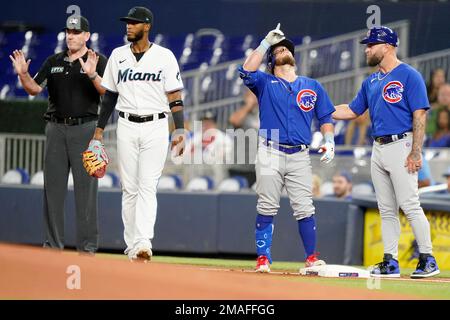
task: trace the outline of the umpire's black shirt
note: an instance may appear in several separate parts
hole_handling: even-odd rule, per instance
[[[79,117],[84,117],[98,114],[98,107],[100,100],[100,96],[93,83],[84,72],[78,59],[74,61],[70,62],[66,51],[48,57],[34,78],[37,84],[43,87],[47,86],[49,96],[48,103],[48,109],[44,118],[48,119],[53,115],[58,118]],[[107,57],[98,53],[99,59],[96,69],[97,73],[102,77],[107,63]],[[86,62],[88,55],[87,53],[81,58]]]

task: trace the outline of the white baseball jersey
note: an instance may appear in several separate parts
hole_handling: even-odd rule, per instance
[[[141,116],[164,112],[168,113],[170,110],[166,93],[183,89],[183,85],[179,69],[178,63],[173,53],[168,49],[153,43],[149,49],[138,62],[133,53],[129,44],[114,49],[108,61],[101,84],[106,89],[110,91],[119,93],[118,100],[116,106],[117,110]]]

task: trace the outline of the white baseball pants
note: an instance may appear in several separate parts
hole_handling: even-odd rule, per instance
[[[168,117],[162,119],[141,123],[135,123],[123,118],[118,118],[117,137],[118,160],[122,186],[122,218],[124,225],[124,239],[127,246],[125,253],[139,246],[152,247],[151,241],[154,236],[154,227],[156,219],[157,207],[156,188],[166,160],[169,142]]]

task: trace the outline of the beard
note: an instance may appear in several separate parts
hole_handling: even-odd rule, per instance
[[[287,64],[293,66],[295,66],[295,61],[293,57],[289,55],[286,55],[278,59],[276,59],[275,64],[275,66],[282,66]]]
[[[133,36],[127,36],[127,41],[132,42],[136,42],[140,41],[143,37],[144,35],[144,31],[142,30],[140,31],[139,31]]]
[[[367,64],[371,67],[374,67],[380,64],[383,59],[383,57],[379,57],[374,55],[375,56],[373,56],[369,58],[368,56],[367,60]]]

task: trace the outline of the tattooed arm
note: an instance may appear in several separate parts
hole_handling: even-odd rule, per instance
[[[414,173],[420,170],[422,166],[422,147],[424,139],[426,119],[426,110],[420,109],[413,112],[413,140],[412,149],[406,160],[405,165],[408,169],[408,173]]]

